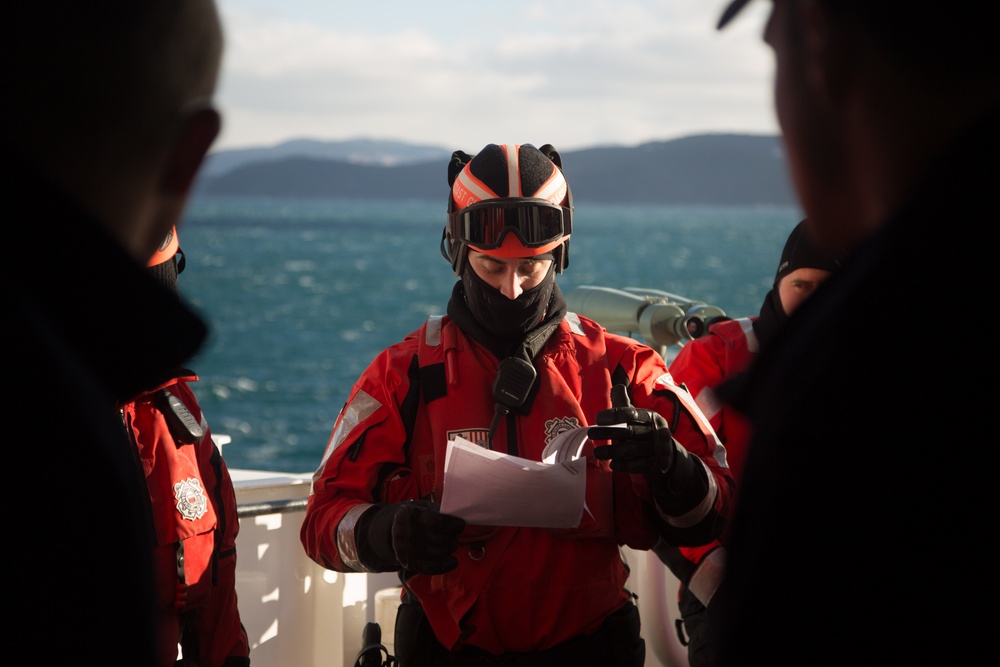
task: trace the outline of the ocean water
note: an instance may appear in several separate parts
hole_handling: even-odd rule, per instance
[[[222,452],[230,467],[299,473],[311,471],[318,465],[334,423],[354,381],[379,351],[418,327],[430,315],[443,314],[456,277],[438,249],[445,216],[443,202],[410,202],[204,198],[191,202],[179,233],[187,265],[178,282],[182,294],[209,322],[210,338],[189,365],[201,377],[194,387],[213,432],[232,436]],[[801,216],[796,208],[613,206],[577,202],[568,269],[557,279],[564,293],[583,285],[658,289],[718,307],[734,317],[756,314],[771,283],[785,238]],[[668,361],[678,348],[667,349]]]

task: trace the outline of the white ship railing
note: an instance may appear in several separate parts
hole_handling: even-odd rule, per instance
[[[240,516],[240,531],[237,542],[238,560],[236,584],[242,621],[250,639],[252,667],[351,667],[361,647],[361,636],[365,623],[375,621],[382,625],[382,643],[392,652],[392,631],[399,584],[396,574],[339,573],[324,569],[306,556],[298,536],[309,491],[311,473],[291,474],[231,468]],[[632,570],[628,587],[637,593],[644,636],[647,642],[647,667],[687,667],[686,651],[677,640],[673,622],[677,617],[677,581],[652,552],[624,550]]]

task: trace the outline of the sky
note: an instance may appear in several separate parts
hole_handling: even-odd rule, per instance
[[[227,42],[216,101],[223,114],[223,130],[212,150],[268,146],[292,139],[348,140],[361,138],[400,141],[474,153],[488,143],[550,143],[562,151],[609,145],[635,145],[709,132],[778,134],[771,96],[773,57],[760,38],[770,3],[753,2],[722,32],[714,26],[727,0],[274,0],[218,0]]]

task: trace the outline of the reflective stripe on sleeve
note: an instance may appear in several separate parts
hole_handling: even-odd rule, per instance
[[[696,403],[708,419],[710,420],[716,417],[722,408],[722,403],[712,389],[706,385],[698,394],[696,398]]]
[[[352,401],[344,408],[340,419],[328,443],[326,450],[320,463],[312,478],[314,483],[319,480],[330,456],[337,447],[347,439],[356,426],[373,414],[382,404],[363,390],[359,390]]]
[[[719,586],[724,576],[725,550],[722,546],[708,553],[698,565],[688,584],[688,588],[691,592],[703,605],[707,607]]]
[[[577,335],[586,335],[582,327],[579,317],[579,315],[573,312],[567,312],[563,320],[568,323],[571,333]]]
[[[654,383],[655,387],[669,391],[674,394],[691,415],[708,443],[712,444],[712,455],[720,467],[727,468],[726,451],[710,422],[689,392],[676,384],[669,372],[660,376]],[[709,479],[713,478],[713,475],[709,474]]]
[[[752,326],[753,321],[749,318],[739,318],[738,321],[745,337],[748,351],[754,354],[759,353],[759,342],[753,329]]]
[[[428,346],[433,347],[439,346],[441,342],[442,324],[443,326],[442,317],[444,316],[429,316],[425,330],[425,341]]]
[[[658,504],[654,502],[657,512],[662,519],[672,526],[679,528],[688,528],[694,526],[704,519],[713,508],[718,494],[718,487],[715,477],[701,458],[691,456],[702,465],[707,477],[708,485],[707,491],[701,502],[691,510],[680,516],[673,516],[665,514],[660,508]],[[678,447],[682,446],[677,442]]]
[[[361,503],[351,508],[343,517],[337,527],[337,546],[340,557],[345,566],[356,572],[364,572],[367,568],[360,562],[355,533],[357,523],[363,513],[374,505],[366,503]]]

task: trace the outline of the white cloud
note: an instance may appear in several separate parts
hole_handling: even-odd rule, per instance
[[[338,13],[337,2],[311,4],[305,0],[229,0],[221,3],[228,42],[218,100],[226,119],[217,148],[272,144],[290,138],[342,139],[360,137],[396,139],[475,151],[486,143],[500,141],[550,142],[563,150],[610,143],[633,144],[705,131],[777,132],[770,101],[771,54],[759,39],[765,2],[720,33],[713,26],[723,3],[694,0],[613,2],[600,0],[489,3],[356,1]]]

